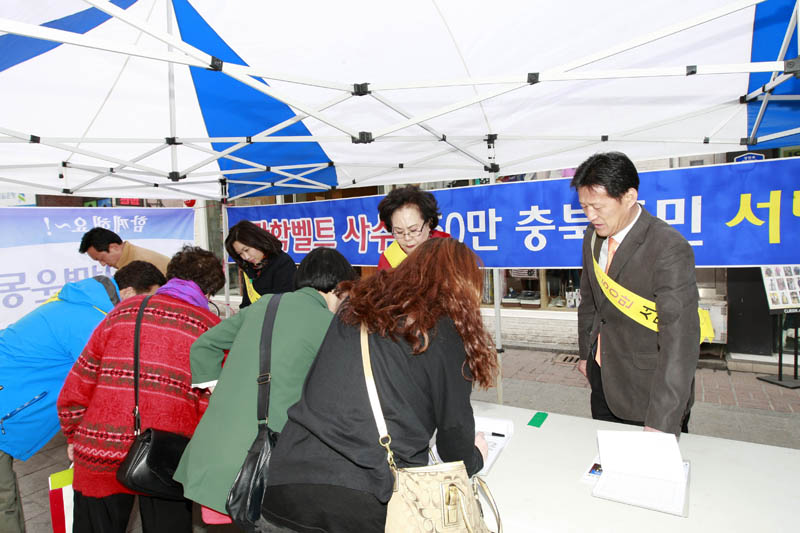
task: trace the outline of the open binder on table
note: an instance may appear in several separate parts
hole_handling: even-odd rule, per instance
[[[599,453],[602,472],[592,492],[594,496],[684,517],[688,516],[690,462],[682,460],[676,437],[672,434],[637,431],[614,431],[598,430],[597,435]]]

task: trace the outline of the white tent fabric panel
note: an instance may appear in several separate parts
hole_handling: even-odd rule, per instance
[[[739,150],[747,132],[747,109],[738,99],[747,92],[750,71],[776,67],[750,63],[755,0],[702,0],[694,2],[554,1],[409,0],[403,3],[306,1],[288,2],[189,0],[189,5],[250,68],[225,63],[217,76],[229,75],[279,99],[301,116],[310,135],[279,139],[322,148],[298,170],[285,161],[238,159],[244,170],[222,173],[211,148],[225,142],[269,143],[286,131],[273,128],[282,118],[225,139],[213,139],[187,64],[208,66],[209,56],[178,40],[173,51],[166,46],[172,1],[139,0],[123,11],[102,0],[48,2],[41,0],[0,3],[0,30],[37,32],[37,25],[94,6],[115,17],[75,38],[83,46],[68,43],[0,72],[0,189],[21,190],[21,181],[35,188],[69,189],[76,194],[152,197],[224,195],[216,180],[238,181],[288,179],[304,193],[317,171],[333,163],[339,187],[489,177],[488,169],[503,175],[573,167],[596,151],[620,150],[639,160]],[[155,58],[174,57],[174,122],[170,120],[168,63]],[[99,43],[152,57],[137,57],[86,47]],[[234,113],[252,113],[232,95],[229,104]],[[358,83],[367,83],[365,95],[351,95]],[[25,143],[30,135],[41,136],[46,145]],[[167,147],[163,140],[175,135],[183,144]],[[262,77],[269,87],[251,81],[245,74]],[[353,143],[362,131],[373,142]],[[177,21],[171,21],[172,35],[180,36]],[[170,171],[181,175],[178,183],[168,180]],[[498,136],[490,148],[487,135]]]

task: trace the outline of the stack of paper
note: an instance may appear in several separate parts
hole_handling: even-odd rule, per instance
[[[599,455],[602,468],[602,473],[592,492],[594,496],[681,516],[688,516],[689,463],[682,460],[676,437],[672,434],[638,431],[609,431],[599,430],[597,434]]]
[[[512,437],[514,429],[513,421],[506,419],[482,417],[475,416],[475,426],[476,432],[483,432],[485,438],[488,444],[488,456],[481,471],[479,471],[478,475],[486,475]]]
[[[514,423],[510,420],[506,419],[483,417],[475,416],[475,428],[476,434],[482,431],[488,445],[488,455],[483,467],[478,473],[478,475],[486,475],[512,437],[514,430]],[[430,444],[430,448],[434,457],[429,462],[429,464],[443,462],[437,451],[435,444],[436,435],[434,434]]]

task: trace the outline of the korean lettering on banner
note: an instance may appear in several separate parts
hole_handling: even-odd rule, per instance
[[[66,283],[78,281],[99,275],[110,276],[110,268],[95,264],[89,267],[65,268],[61,272],[61,278],[56,270],[46,268],[41,270],[29,279],[25,272],[20,272],[0,274],[0,304],[6,309],[14,309],[23,305],[27,299],[32,299],[35,304],[43,303],[55,294]]]
[[[755,207],[761,210],[758,214],[767,219],[768,239],[769,244],[779,244],[781,240],[780,222],[781,218],[781,206],[782,190],[770,190],[768,200],[760,202],[756,200]],[[756,226],[762,226],[766,221],[754,214],[752,193],[740,193],[738,212],[725,224],[729,227],[737,226],[745,221]],[[800,191],[793,191],[791,212],[793,216],[800,217]]]
[[[477,252],[484,251],[498,251],[497,230],[498,222],[504,221],[502,217],[498,216],[494,207],[486,210],[466,211],[466,218],[457,212],[449,213],[445,221],[445,231],[465,243],[465,230],[471,235],[471,248]],[[456,224],[458,229],[456,232]]]
[[[672,198],[670,199],[660,199],[656,201],[656,216],[671,225],[676,226],[680,226],[687,224],[686,207],[686,198]],[[689,229],[688,235],[700,234],[702,230],[702,196],[697,195],[690,197],[690,206],[688,219]],[[693,240],[689,239],[688,242],[693,246],[703,246],[703,240]],[[643,200],[640,204],[644,205]]]
[[[118,234],[127,230],[131,230],[136,233],[141,233],[147,224],[148,217],[143,215],[138,215],[127,217],[116,215],[108,217],[106,216],[94,215],[91,219],[91,226],[86,218],[80,216],[75,218],[70,222],[55,222],[51,224],[50,217],[43,217],[44,226],[48,229],[48,234],[51,234],[51,227],[57,230],[63,230],[75,233],[84,233],[92,227],[102,227],[113,231]]]
[[[318,247],[324,247],[337,248],[334,218],[326,215],[326,217],[302,217],[294,219],[278,219],[253,221],[255,224],[272,233],[281,243],[283,251],[297,253],[307,253]]]
[[[345,233],[342,238],[342,242],[356,242],[358,245],[358,253],[363,254],[367,253],[370,242],[377,242],[379,254],[384,251],[393,237],[386,229],[383,222],[379,221],[372,223],[368,221],[368,217],[364,214],[360,214],[356,216],[348,215],[346,219],[347,223],[347,228]]]
[[[543,249],[547,243],[547,235],[543,232],[556,230],[555,220],[547,217],[551,215],[552,209],[543,209],[537,205],[531,205],[529,210],[519,210],[519,216],[523,218],[516,223],[515,231],[527,232],[523,244],[529,250],[535,252]],[[573,208],[570,204],[563,204],[562,209],[564,225],[559,225],[557,229],[563,234],[563,240],[582,239],[588,220],[583,214],[582,209]]]

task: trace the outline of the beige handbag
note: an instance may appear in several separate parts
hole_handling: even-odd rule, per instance
[[[495,516],[498,533],[502,533],[502,527],[497,507],[485,482],[477,476],[470,481],[463,461],[448,462],[419,467],[400,468],[396,466],[390,446],[391,442],[380,405],[371,366],[366,326],[361,324],[361,348],[365,379],[371,406],[379,434],[379,443],[386,449],[388,464],[395,477],[394,492],[388,504],[385,531],[391,533],[429,532],[456,533],[491,533],[484,521],[478,494],[479,490],[483,492]]]

